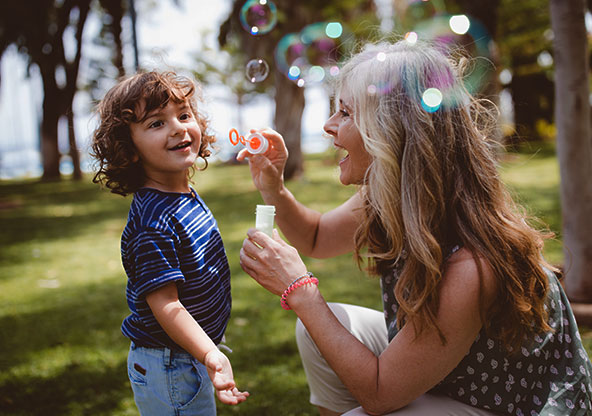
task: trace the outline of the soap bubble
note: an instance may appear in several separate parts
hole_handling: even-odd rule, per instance
[[[442,92],[436,88],[427,88],[422,95],[421,104],[425,111],[432,113],[438,110],[442,104],[443,96]]]
[[[411,44],[415,44],[416,43],[418,39],[418,34],[412,31],[411,32],[407,32],[404,37],[407,42]]]
[[[275,57],[276,65],[279,71],[287,75],[289,75],[290,79],[295,80],[301,75],[301,68],[294,63],[299,59],[302,61],[305,60],[304,56],[306,47],[302,42],[298,33],[289,33],[282,37],[276,46]]]
[[[286,35],[279,41],[275,51],[275,59],[278,70],[300,86],[307,84],[320,83],[329,76],[335,76],[340,72],[336,64],[341,56],[346,45],[343,41],[343,26],[337,22],[319,22],[307,26],[298,33],[291,33]]]
[[[255,83],[260,82],[266,79],[269,73],[269,66],[265,60],[260,58],[256,58],[249,61],[246,66],[246,77],[250,82]]]
[[[277,22],[277,9],[274,3],[269,0],[247,0],[240,10],[240,20],[241,24],[246,31],[253,35],[263,35],[269,33],[275,26]]]
[[[445,53],[454,53],[460,49],[464,51],[468,57],[472,58],[470,71],[465,76],[465,85],[470,93],[477,93],[485,84],[494,72],[490,59],[492,55],[491,50],[493,43],[486,28],[476,19],[463,15],[462,20],[463,25],[462,30],[466,29],[466,33],[455,33],[454,29],[460,32],[455,20],[450,21],[454,16],[443,14],[429,20],[420,23],[413,28],[419,39],[426,40],[436,45]]]
[[[465,15],[455,15],[449,18],[449,25],[452,31],[457,34],[462,35],[468,32],[470,26],[470,22],[469,18]]]
[[[329,38],[338,38],[342,35],[343,31],[343,26],[338,22],[331,22],[326,25],[325,32]]]

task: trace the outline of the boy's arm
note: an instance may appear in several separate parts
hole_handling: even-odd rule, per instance
[[[211,379],[217,392],[218,398],[225,404],[236,404],[245,400],[249,393],[241,393],[236,389],[231,366],[228,359],[217,347],[197,322],[189,313],[179,300],[177,288],[175,283],[170,283],[160,288],[147,294],[146,300],[158,322],[173,341],[206,366]]]

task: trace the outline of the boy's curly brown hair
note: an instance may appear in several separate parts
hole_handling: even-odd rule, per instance
[[[125,196],[138,190],[144,183],[146,178],[142,164],[137,157],[137,153],[131,137],[130,124],[141,122],[154,110],[163,108],[171,101],[175,103],[187,102],[196,119],[201,131],[201,144],[198,154],[205,162],[204,170],[208,166],[207,157],[212,154],[208,147],[217,139],[208,132],[208,119],[197,110],[197,101],[203,101],[197,85],[189,78],[170,72],[160,72],[152,71],[134,75],[122,81],[109,90],[98,106],[97,111],[100,118],[98,127],[94,132],[91,147],[91,155],[98,161],[98,168],[93,178],[93,183],[99,183],[109,188],[111,192]],[[146,104],[142,107],[138,106],[142,102]]]

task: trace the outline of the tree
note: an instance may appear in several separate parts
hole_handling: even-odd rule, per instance
[[[284,174],[286,179],[299,176],[303,170],[301,143],[301,122],[305,103],[304,90],[291,80],[274,65],[273,53],[281,38],[290,33],[298,33],[307,25],[321,21],[337,21],[350,24],[353,28],[352,32],[357,34],[361,31],[370,31],[377,22],[373,0],[302,0],[298,1],[288,0],[274,0],[278,10],[277,25],[271,32],[263,36],[252,36],[240,26],[240,10],[245,2],[241,0],[234,0],[232,11],[220,28],[219,43],[223,48],[231,37],[238,37],[242,47],[244,63],[253,58],[264,58],[273,67],[269,82],[273,86],[275,103],[274,128],[281,132],[285,140],[289,153],[289,157]],[[365,21],[365,25],[355,26],[355,22]]]
[[[0,54],[11,44],[15,44],[20,52],[29,58],[29,66],[34,64],[39,67],[44,88],[43,111],[41,126],[41,148],[44,180],[60,179],[60,154],[58,146],[58,120],[65,115],[72,114],[72,103],[77,87],[77,82],[82,46],[82,34],[91,3],[84,0],[65,0],[58,4],[52,0],[39,0],[33,8],[28,2],[2,2],[0,6],[0,21],[3,29],[0,33]],[[74,53],[66,53],[64,38],[69,36],[75,46]],[[77,148],[72,150],[73,162],[77,162]],[[75,138],[70,136],[70,145],[75,147]],[[73,128],[70,123],[69,130],[73,135]],[[79,168],[74,173],[80,175]],[[74,120],[70,116],[69,123]]]
[[[560,171],[560,188],[563,226],[564,258],[564,269],[567,294],[573,301],[592,303],[592,278],[590,274],[592,269],[592,186],[590,182],[592,175],[592,141],[589,96],[589,71],[587,38],[585,26],[585,0],[550,0],[551,21],[554,37],[555,83],[555,119],[557,130],[557,149]]]
[[[549,52],[552,47],[551,41],[549,8],[546,0],[500,0],[500,4],[498,20],[498,39],[500,62],[502,67],[510,69],[512,74],[512,79],[508,87],[512,95],[514,111],[515,133],[511,138],[513,142],[541,140],[542,138],[537,128],[537,123],[540,119],[550,124],[553,119],[553,104],[554,98],[552,62],[545,63],[540,61],[540,56],[550,56]]]

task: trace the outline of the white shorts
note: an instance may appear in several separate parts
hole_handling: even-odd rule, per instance
[[[302,323],[298,320],[296,326],[296,339],[310,390],[310,403],[314,405],[351,416],[367,415],[339,378],[321,355],[317,347]],[[388,345],[388,337],[383,313],[375,310],[353,305],[334,303],[329,303],[330,308],[345,328],[377,356],[381,354]],[[424,416],[428,415],[457,416],[495,416],[497,413],[476,408],[445,396],[426,393],[405,407],[389,414],[399,416]]]

